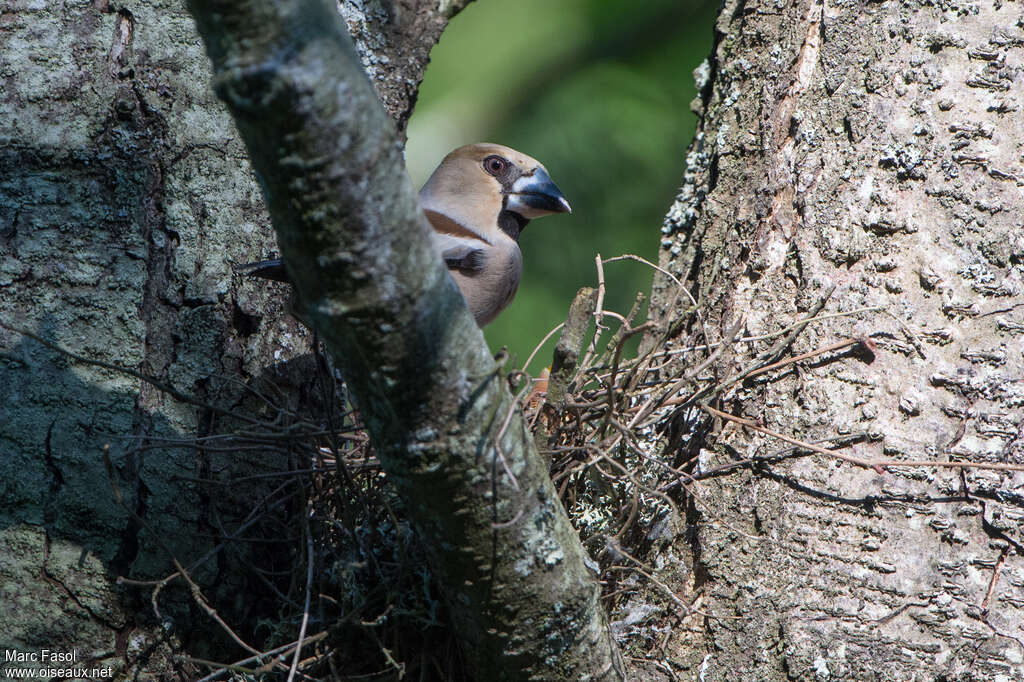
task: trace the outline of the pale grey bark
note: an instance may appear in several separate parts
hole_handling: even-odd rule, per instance
[[[1024,463],[1024,185],[1023,36],[1019,7],[998,2],[876,3],[837,1],[763,4],[729,0],[718,19],[716,48],[706,68],[699,134],[689,152],[686,183],[665,224],[661,265],[689,282],[702,310],[672,347],[703,344],[702,328],[717,342],[741,315],[747,319],[740,336],[772,333],[802,316],[834,284],[823,313],[877,309],[811,324],[792,346],[796,354],[851,336],[869,336],[879,347],[873,358],[849,352],[821,357],[747,382],[718,407],[806,441],[863,436],[847,453],[869,458]],[[1010,680],[1024,677],[1024,508],[1021,472],[891,467],[879,472],[815,456],[769,462],[689,487],[700,503],[688,505],[693,534],[675,548],[693,558],[692,585],[703,599],[669,643],[676,664],[702,679]],[[681,445],[700,453],[695,472],[739,457],[778,452],[788,446],[764,435],[720,423],[686,423],[680,414],[670,417],[689,430]],[[738,343],[716,370],[725,378],[772,342]],[[669,281],[655,284],[655,315],[671,318]]]

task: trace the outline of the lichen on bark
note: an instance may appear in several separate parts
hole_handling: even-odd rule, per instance
[[[310,335],[288,317],[282,290],[255,286],[232,275],[232,265],[262,259],[277,250],[256,180],[232,121],[209,87],[211,72],[190,16],[181,2],[158,0],[115,5],[98,0],[71,4],[13,3],[0,26],[3,96],[0,107],[0,319],[85,358],[139,371],[209,404],[243,409],[252,381],[295,382],[304,372],[290,362],[310,351]],[[162,623],[141,593],[115,585],[115,577],[162,578],[172,571],[171,554],[187,563],[219,544],[213,538],[246,514],[254,488],[237,498],[205,489],[210,472],[248,472],[268,463],[258,456],[227,464],[194,444],[234,427],[206,408],[178,402],[155,386],[123,372],[80,362],[6,328],[0,330],[0,378],[7,388],[0,406],[0,544],[4,545],[3,584],[20,588],[3,606],[0,648],[30,650],[44,647],[118,653],[124,674],[196,676],[196,669],[176,664],[173,653],[211,654],[224,634],[176,584],[161,593]],[[367,59],[386,65],[375,82],[400,130],[409,114],[430,50],[448,19],[432,2],[397,2],[401,17],[362,16],[364,3],[345,1],[346,17],[375,27],[385,40],[360,44]],[[247,549],[194,569],[193,576],[225,617],[252,615],[253,603],[239,603],[238,567],[252,556]],[[49,570],[59,553],[63,576]],[[73,553],[82,558],[78,565],[63,559]],[[111,471],[103,463],[108,444]],[[292,385],[296,396],[310,388]]]
[[[1021,332],[1024,241],[1020,210],[1022,118],[1019,78],[1024,42],[1017,12],[1007,4],[978,2],[907,3],[805,2],[771,8],[736,0],[723,7],[684,187],[664,226],[661,266],[690,281],[713,342],[743,315],[745,336],[771,333],[795,320],[835,284],[824,313],[846,313],[813,325],[793,343],[794,354],[849,336],[870,336],[880,350],[873,359],[848,353],[744,385],[723,408],[807,441],[862,434],[861,456],[1021,463],[1024,459],[1024,357]],[[743,475],[694,485],[694,493],[713,503],[715,514],[691,512],[697,530],[693,546],[707,617],[700,638],[686,640],[689,664],[707,679],[868,679],[1011,679],[1024,674],[1019,589],[1024,582],[1018,473],[890,468],[878,473],[814,457],[761,466]],[[778,452],[784,445],[756,433],[731,430],[708,442],[702,466],[735,456]],[[669,281],[656,284],[654,307],[664,317]],[[769,341],[736,346],[734,367]]]

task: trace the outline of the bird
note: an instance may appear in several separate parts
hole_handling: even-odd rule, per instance
[[[434,248],[449,270],[478,326],[483,327],[493,321],[511,302],[517,291],[522,274],[522,255],[518,244],[521,233],[532,219],[559,213],[571,213],[571,206],[544,166],[534,158],[502,145],[491,143],[476,143],[457,148],[444,158],[419,192],[421,206],[433,230],[432,241]],[[288,281],[279,258],[239,266],[250,275],[280,281]]]

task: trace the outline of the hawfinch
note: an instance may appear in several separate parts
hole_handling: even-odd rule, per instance
[[[518,243],[520,233],[531,219],[555,213],[569,213],[570,205],[538,161],[504,146],[483,143],[460,147],[447,155],[422,188],[419,195],[422,207],[434,230],[433,241],[448,267],[478,325],[482,327],[492,321],[511,301],[517,290],[522,270],[522,258]]]
[[[451,273],[478,325],[482,327],[495,319],[514,297],[521,277],[522,258],[517,239],[529,220],[551,214],[571,212],[570,205],[539,162],[510,148],[495,144],[481,143],[460,147],[447,155],[422,188],[418,195],[425,214],[433,228],[433,244]],[[286,281],[280,259],[243,266],[251,275]]]

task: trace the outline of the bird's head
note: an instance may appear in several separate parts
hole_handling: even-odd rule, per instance
[[[568,213],[572,210],[565,197],[551,179],[543,165],[533,158],[504,146],[490,143],[480,143],[460,147],[447,155],[421,190],[421,198],[425,208],[439,211],[466,225],[501,222],[504,214],[512,214],[520,230],[531,219],[557,213]]]

